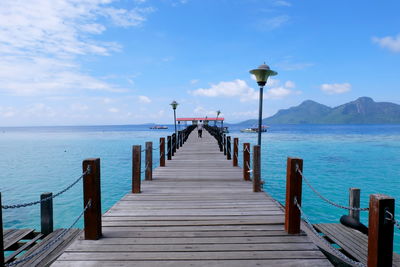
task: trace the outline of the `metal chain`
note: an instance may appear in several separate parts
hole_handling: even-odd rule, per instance
[[[296,196],[294,199],[294,203],[300,211],[301,215],[306,223],[307,228],[311,230],[313,234],[321,240],[330,250],[336,256],[348,264],[363,267],[367,267],[363,263],[356,261],[353,260],[348,257],[335,248],[325,239],[317,232],[306,215],[297,201],[297,200]]]
[[[307,179],[303,174],[300,169],[298,165],[296,165],[296,170],[302,177],[306,183],[314,193],[318,196],[323,200],[332,205],[338,208],[355,211],[367,211],[370,209],[368,208],[359,208],[344,206],[336,203],[328,199],[321,194],[312,186],[311,185]]]
[[[90,166],[88,166],[87,170],[77,179],[71,184],[67,187],[59,192],[55,194],[40,200],[26,203],[10,205],[2,205],[2,209],[12,209],[26,207],[35,205],[55,198],[59,196],[64,193],[70,189],[82,179],[85,175],[90,173]]]
[[[149,162],[146,162],[146,165],[143,171],[140,172],[143,173],[147,170],[149,166]]]
[[[395,219],[393,214],[387,210],[385,211],[387,216],[388,215],[389,215],[389,219],[388,217],[386,218],[385,219],[392,222],[396,228],[398,228],[400,231],[400,222]]]
[[[90,198],[89,200],[82,212],[80,214],[71,225],[69,228],[65,229],[54,239],[48,243],[40,249],[34,253],[20,260],[17,260],[4,265],[6,266],[5,267],[13,266],[27,261],[47,250],[60,240],[68,231],[72,229],[81,218],[85,212],[90,206],[91,208],[92,201]]]

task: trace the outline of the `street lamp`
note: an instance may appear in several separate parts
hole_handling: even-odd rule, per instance
[[[270,70],[270,67],[264,63],[257,68],[250,71],[251,74],[255,75],[256,80],[259,86],[260,86],[259,107],[258,131],[258,144],[261,148],[261,140],[262,120],[262,114],[263,94],[263,88],[267,82],[268,77],[277,75],[277,72]]]
[[[176,121],[176,109],[178,105],[178,104],[175,100],[169,105],[171,105],[174,111],[174,122],[175,130],[175,134],[177,134]]]

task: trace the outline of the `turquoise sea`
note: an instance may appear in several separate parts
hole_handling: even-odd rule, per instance
[[[172,126],[167,130],[149,130],[147,126],[79,126],[75,127],[0,127],[0,187],[3,205],[34,201],[39,199],[40,193],[47,192],[55,193],[63,189],[82,174],[82,159],[96,157],[101,158],[102,207],[104,212],[130,190],[131,182],[131,145],[143,145],[147,141],[153,141],[157,148],[159,138],[172,134]],[[262,154],[262,176],[265,181],[265,190],[284,204],[286,161],[287,156],[303,158],[304,162],[304,174],[316,189],[332,201],[345,205],[348,203],[348,189],[353,186],[361,189],[361,207],[367,207],[369,194],[381,193],[396,197],[396,210],[400,211],[400,125],[274,125],[263,135]],[[54,209],[55,227],[68,227],[82,211],[82,183],[78,182],[73,188],[54,200]],[[338,222],[340,216],[347,213],[321,200],[303,183],[303,207],[313,223],[324,222]],[[4,228],[40,227],[39,206],[3,211]],[[239,137],[241,149],[243,142],[256,143],[256,134],[240,133],[238,126],[230,126],[231,137]],[[400,229],[395,231],[395,250],[400,254]],[[362,221],[367,225],[367,213],[362,212]],[[400,221],[400,212],[395,218]]]

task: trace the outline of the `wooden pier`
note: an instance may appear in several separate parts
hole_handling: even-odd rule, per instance
[[[331,264],[303,231],[299,234],[291,235],[284,230],[284,209],[267,194],[263,192],[253,193],[253,182],[243,180],[243,169],[232,166],[232,161],[228,160],[220,150],[214,137],[203,130],[203,138],[198,138],[196,133],[192,133],[185,144],[176,151],[172,160],[168,160],[165,167],[159,167],[152,172],[152,181],[142,181],[141,193],[136,194],[130,193],[125,196],[102,216],[102,237],[98,240],[84,240],[83,234],[73,242],[52,266],[178,266],[221,266],[232,267],[255,266],[331,266]]]

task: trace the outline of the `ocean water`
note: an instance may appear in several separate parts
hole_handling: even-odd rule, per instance
[[[303,173],[315,188],[330,200],[344,205],[348,204],[348,188],[353,187],[361,188],[361,207],[367,207],[369,194],[380,193],[392,196],[396,199],[396,210],[400,211],[400,125],[275,125],[270,128],[268,133],[263,134],[262,149],[262,177],[265,181],[264,189],[283,204],[285,200],[286,166],[287,157],[298,157],[304,160]],[[152,141],[156,148],[160,138],[172,134],[172,126],[167,130],[150,130],[145,126],[89,126],[87,127],[40,127],[0,128],[0,189],[3,205],[22,203],[38,200],[42,192],[57,192],[63,189],[82,174],[82,162],[85,158],[100,157],[101,161],[102,208],[104,212],[131,190],[131,145],[144,145],[146,141]],[[54,208],[55,228],[68,227],[82,211],[82,183],[80,182],[71,189],[54,200]],[[341,215],[348,212],[332,206],[319,198],[303,183],[303,208],[313,223],[328,222],[338,222]],[[40,216],[39,205],[18,209],[3,210],[3,222],[5,228],[15,228],[32,227],[40,229]],[[240,133],[238,126],[230,126],[231,136],[240,138],[240,150],[243,142],[257,143],[257,134]],[[395,251],[400,253],[400,229],[395,231]],[[367,212],[361,212],[361,221],[367,225]],[[77,225],[82,228],[82,219]],[[395,219],[400,220],[399,212]],[[242,162],[241,153],[238,161]],[[155,156],[154,161],[158,162]]]

